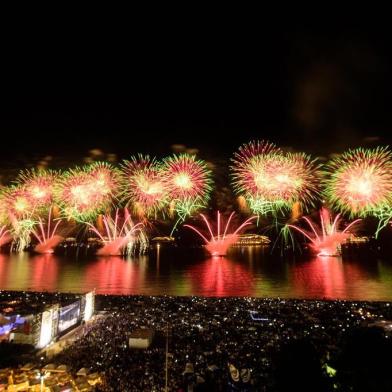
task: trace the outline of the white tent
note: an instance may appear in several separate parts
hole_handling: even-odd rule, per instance
[[[151,329],[139,329],[132,332],[129,338],[129,347],[132,348],[144,349],[149,347],[152,342],[154,334],[154,331]]]

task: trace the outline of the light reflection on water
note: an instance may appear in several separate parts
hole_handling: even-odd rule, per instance
[[[309,260],[272,257],[262,248],[249,248],[232,250],[227,257],[209,258],[199,253],[168,250],[146,255],[125,259],[118,257],[97,257],[92,259],[78,260],[52,255],[0,254],[0,288],[8,290],[25,290],[75,292],[84,292],[94,289],[99,293],[118,294],[229,296],[244,296],[298,298],[326,298],[388,300],[392,300],[392,263],[375,259],[362,261],[345,260],[335,257],[317,257]]]

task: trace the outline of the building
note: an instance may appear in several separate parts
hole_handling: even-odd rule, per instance
[[[62,303],[55,302],[51,303],[32,304],[20,303],[14,301],[3,301],[0,305],[0,340],[5,340],[17,344],[29,344],[39,349],[43,348],[62,335],[68,332],[83,322],[88,321],[94,313],[95,299],[95,292],[90,292],[84,295],[75,295],[74,298]]]
[[[269,245],[271,241],[267,236],[255,234],[239,234],[237,242],[232,246],[245,246],[264,245]]]
[[[154,335],[154,331],[151,329],[138,329],[134,331],[130,334],[129,341],[129,347],[131,348],[144,349],[148,348],[151,344],[153,340]]]

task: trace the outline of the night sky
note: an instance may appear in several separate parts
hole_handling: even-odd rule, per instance
[[[354,29],[329,33],[306,30],[264,32],[250,40],[245,37],[228,36],[205,43],[192,40],[170,45],[162,40],[142,49],[129,45],[123,57],[101,53],[101,61],[94,59],[69,58],[51,62],[54,66],[42,69],[36,75],[28,74],[35,84],[33,89],[18,87],[6,99],[0,111],[0,129],[3,137],[1,160],[3,165],[20,165],[47,155],[67,157],[76,161],[94,147],[124,159],[133,153],[140,152],[161,156],[170,153],[172,144],[183,144],[190,148],[198,148],[202,157],[229,157],[240,144],[253,139],[268,139],[282,146],[318,155],[325,155],[351,147],[391,143],[392,122],[390,112],[391,98],[391,56],[389,44],[382,33],[365,33]]]

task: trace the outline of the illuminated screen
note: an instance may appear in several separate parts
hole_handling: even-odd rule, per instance
[[[59,332],[66,330],[77,323],[79,319],[80,311],[80,302],[78,301],[76,302],[71,304],[67,306],[60,308],[59,313],[59,324],[58,326]]]
[[[39,348],[42,348],[49,344],[52,338],[52,333],[53,313],[53,309],[49,309],[51,310],[44,311],[42,314],[41,329],[40,333]]]
[[[92,292],[90,292],[86,294],[85,299],[85,306],[84,317],[84,321],[88,321],[92,316],[94,311],[94,293]]]

